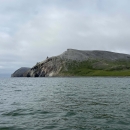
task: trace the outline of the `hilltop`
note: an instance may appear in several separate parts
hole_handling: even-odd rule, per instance
[[[45,60],[41,62],[39,62],[24,74],[25,77],[39,77],[58,76],[129,76],[130,74],[130,55],[128,54],[117,53],[113,52],[96,50],[90,51],[70,49],[66,49],[68,50],[59,55],[48,58]]]

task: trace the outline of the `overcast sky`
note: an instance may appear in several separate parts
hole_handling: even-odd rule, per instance
[[[0,0],[0,74],[11,74],[16,70],[21,67],[30,67],[34,66],[38,62],[43,61],[47,56],[51,57],[62,53],[68,48],[83,50],[103,50],[112,51],[130,54],[130,0]]]

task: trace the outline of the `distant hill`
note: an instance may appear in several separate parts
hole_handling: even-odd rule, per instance
[[[66,51],[61,54],[60,55],[48,58],[45,60],[41,62],[39,62],[33,67],[24,74],[24,76],[29,77],[39,77],[58,76],[129,76],[130,74],[130,55],[128,54],[124,54],[106,51],[95,50],[91,51],[79,50],[71,49],[67,49],[67,51]]]
[[[12,77],[24,77],[24,73],[26,76],[26,72],[30,70],[30,68],[25,67],[21,67],[21,68],[15,71],[11,76]]]

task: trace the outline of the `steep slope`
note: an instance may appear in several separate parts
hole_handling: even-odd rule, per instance
[[[26,77],[44,77],[51,76],[55,76],[59,75],[60,72],[64,65],[65,61],[63,61],[58,55],[57,57],[53,57],[49,58],[42,62],[37,63],[34,67],[33,66],[27,74]]]
[[[29,71],[31,69],[26,67],[21,67],[21,68],[15,71],[11,76],[12,77],[22,77],[26,76],[27,71]]]
[[[58,56],[52,57],[49,58],[44,61],[38,63],[28,71],[26,77],[38,77],[57,76],[81,76],[102,75],[100,76],[107,75],[117,75],[119,74],[114,74],[118,71],[121,76],[121,72],[124,75],[130,75],[129,68],[130,70],[130,55],[126,54],[114,53],[115,52],[101,51],[96,50],[94,51],[85,51],[70,49]]]

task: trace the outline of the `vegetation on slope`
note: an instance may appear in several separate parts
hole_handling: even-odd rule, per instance
[[[65,65],[66,69],[62,69],[61,74],[64,76],[130,76],[130,61],[125,61],[121,60],[115,61],[105,61],[101,60],[103,61],[95,60],[90,60],[81,62],[73,61],[67,61]]]

